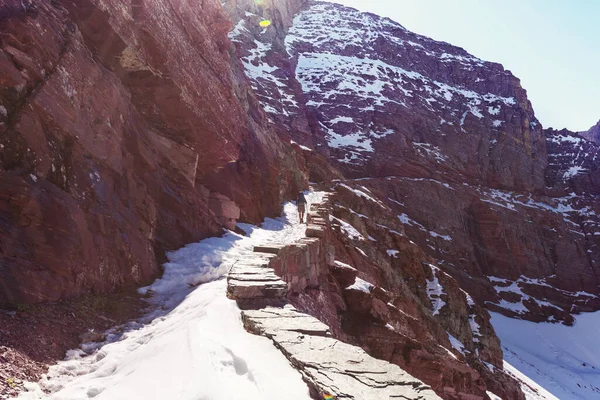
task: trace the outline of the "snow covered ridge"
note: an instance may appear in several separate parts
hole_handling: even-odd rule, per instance
[[[388,18],[378,16],[374,14],[360,12],[352,8],[342,6],[336,3],[320,2],[313,2],[311,7],[295,18],[294,25],[296,30],[305,28],[306,32],[301,39],[309,39],[315,49],[319,51],[332,48],[339,49],[351,49],[358,57],[365,58],[371,56],[373,51],[372,46],[375,41],[382,38],[401,48],[405,51],[421,53],[445,63],[455,63],[461,68],[471,69],[473,65],[492,68],[497,64],[488,63],[469,54],[463,49],[410,32],[398,23]],[[286,41],[286,48],[289,54],[293,51],[292,44],[295,39],[293,33]],[[334,24],[334,31],[330,31]]]
[[[259,16],[248,12],[229,34],[239,51],[244,69],[263,108],[276,123],[290,123],[293,118],[303,118],[307,108],[316,115],[327,142],[339,162],[351,165],[361,165],[373,157],[378,142],[396,133],[396,127],[373,124],[373,112],[389,112],[398,106],[408,110],[425,110],[431,119],[439,120],[439,126],[451,127],[461,132],[469,131],[468,119],[473,119],[495,133],[503,129],[503,122],[518,106],[516,96],[507,85],[493,85],[485,81],[491,76],[493,81],[509,81],[514,78],[498,64],[485,62],[470,55],[462,49],[412,33],[391,20],[332,3],[312,2],[309,7],[297,14],[285,39],[285,51],[270,27],[263,30],[258,28]],[[477,79],[461,79],[458,83],[447,70],[462,70],[461,77],[475,75]],[[435,160],[442,163],[447,159],[438,151],[421,147],[420,151],[435,151]],[[298,82],[303,94],[297,93]],[[496,92],[490,92],[490,87],[496,87]]]

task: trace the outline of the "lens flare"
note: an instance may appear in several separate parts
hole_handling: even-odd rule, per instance
[[[324,400],[335,400],[333,395],[328,394],[324,394]]]
[[[264,20],[259,23],[259,24],[262,28],[266,28],[270,26],[271,25],[271,21],[269,20]]]

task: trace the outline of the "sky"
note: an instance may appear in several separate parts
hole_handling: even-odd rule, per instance
[[[521,80],[521,84],[527,91],[537,117],[545,127],[567,128],[573,131],[586,131],[600,120],[600,16],[600,0],[331,0],[365,11],[388,17],[398,22],[411,31],[461,47],[477,57],[489,61],[499,62]]]

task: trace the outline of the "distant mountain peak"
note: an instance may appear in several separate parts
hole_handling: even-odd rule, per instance
[[[579,132],[580,135],[593,142],[597,144],[600,144],[600,119],[597,124],[592,127],[587,131],[581,132]]]

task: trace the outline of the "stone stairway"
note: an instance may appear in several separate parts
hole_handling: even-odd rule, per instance
[[[245,259],[239,260],[234,263],[230,271],[227,279],[228,283],[228,297],[236,300],[241,308],[258,307],[263,307],[269,305],[283,305],[287,296],[288,286],[286,282],[276,275],[274,269],[270,267],[270,262],[275,256],[274,254],[262,253],[255,253]]]
[[[329,394],[335,399],[378,400],[401,399],[440,399],[431,388],[393,364],[371,357],[361,348],[344,343],[332,337],[328,326],[312,316],[299,312],[286,300],[289,294],[298,293],[309,287],[317,287],[321,273],[334,262],[333,251],[327,244],[328,222],[327,197],[322,204],[312,204],[308,214],[307,237],[289,245],[267,244],[254,248],[254,253],[234,263],[228,277],[228,296],[237,301],[241,309],[244,326],[249,332],[270,338],[274,344],[299,371],[310,388],[311,396],[316,399],[324,399]]]

